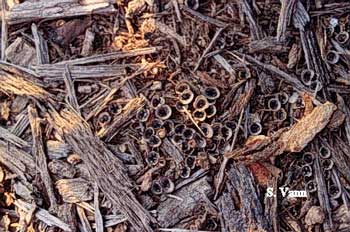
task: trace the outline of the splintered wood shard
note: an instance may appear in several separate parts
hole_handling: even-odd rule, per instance
[[[36,206],[19,199],[14,202],[14,205],[20,209],[26,212],[34,212],[35,210],[34,216],[39,220],[50,226],[55,226],[63,230],[64,231],[70,232],[72,231],[69,225],[64,222],[58,218],[49,213],[47,210],[39,208]]]
[[[73,151],[81,157],[88,169],[92,180],[97,183],[99,187],[116,209],[120,210],[127,215],[132,226],[138,231],[145,231],[150,232],[154,230],[150,227],[150,223],[155,221],[148,211],[145,210],[137,200],[133,194],[132,189],[134,186],[131,180],[127,175],[127,170],[121,161],[115,157],[112,153],[99,138],[94,135],[89,125],[77,114],[68,110],[63,110],[60,115],[54,111],[50,111],[50,115],[49,119],[54,127],[58,132],[72,148]]]
[[[77,16],[85,15],[89,15],[93,13],[112,13],[117,10],[113,7],[113,1],[109,0],[99,0],[93,1],[85,0],[81,1],[73,0],[53,0],[51,1],[41,0],[39,1],[26,1],[22,3],[18,4],[11,8],[6,17],[8,24],[15,24],[33,21],[43,19],[50,19]]]
[[[36,53],[37,60],[39,64],[45,64],[49,63],[49,54],[47,42],[43,37],[41,33],[39,32],[37,27],[36,24],[33,23],[31,27],[34,40],[35,43]]]
[[[97,135],[101,138],[105,138],[103,139],[108,142],[113,139],[114,136],[118,134],[121,129],[128,123],[129,123],[131,119],[135,116],[138,109],[142,108],[145,104],[145,99],[143,98],[135,98],[131,100],[130,100],[127,105],[123,108],[122,113],[116,117],[112,123],[112,124],[107,127],[103,128],[99,131]]]
[[[4,142],[5,141],[0,141],[0,162],[4,165],[10,170],[17,175],[23,180],[26,181],[31,178],[35,174],[37,169],[34,160],[32,156],[26,152],[13,146],[9,147],[8,143]]]
[[[242,8],[249,24],[251,36],[252,40],[260,40],[264,38],[264,34],[262,29],[260,25],[258,23],[254,13],[250,4],[250,1],[246,0],[241,0]]]
[[[32,153],[37,161],[38,171],[40,172],[40,176],[45,188],[49,198],[50,202],[50,208],[55,212],[58,208],[58,204],[54,192],[53,183],[48,170],[46,154],[45,154],[42,134],[40,122],[40,117],[39,119],[38,112],[31,104],[28,108],[28,114],[32,132],[33,142]]]
[[[286,34],[287,28],[292,19],[293,13],[295,6],[298,1],[296,0],[282,0],[281,3],[282,6],[281,7],[279,19],[277,29],[277,33],[276,37],[277,41],[283,42],[286,38]]]
[[[79,105],[77,97],[75,90],[74,85],[70,71],[70,69],[68,65],[66,65],[64,70],[63,77],[65,84],[67,93],[68,103],[73,107],[76,112],[80,112]]]
[[[322,130],[326,127],[334,112],[337,108],[333,103],[327,102],[325,104],[318,106],[309,114],[305,116],[298,122],[287,132],[283,133],[279,141],[286,144],[285,151],[290,152],[298,152],[302,151],[313,138]]]
[[[333,231],[333,226],[331,205],[330,200],[328,196],[327,186],[326,182],[322,173],[320,159],[321,158],[317,155],[313,165],[313,169],[315,173],[315,179],[317,187],[317,194],[320,205],[323,209],[327,215],[323,224],[322,225],[324,231]]]
[[[41,101],[47,102],[55,98],[52,95],[42,88],[34,83],[27,80],[19,76],[11,75],[7,73],[0,71],[0,91],[17,95],[29,97],[32,97]]]
[[[12,133],[6,129],[2,127],[0,127],[0,138],[5,140],[6,141],[10,142],[10,143],[15,145],[19,147],[20,148],[27,148],[29,147],[29,143],[26,141],[17,136],[13,133]]]

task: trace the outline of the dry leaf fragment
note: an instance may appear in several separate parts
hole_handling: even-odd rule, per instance
[[[5,177],[5,173],[2,167],[0,165],[0,183],[2,183],[4,181]]]
[[[307,213],[305,217],[305,221],[306,225],[311,226],[317,224],[319,224],[323,223],[324,219],[325,219],[325,215],[321,207],[319,206],[312,206],[308,212]]]
[[[338,108],[331,102],[327,102],[322,105],[316,107],[310,114],[306,115],[289,130],[282,134],[279,140],[285,147],[284,151],[291,152],[298,152],[302,151],[311,140],[325,127],[326,127],[332,116],[334,111]]]
[[[269,180],[270,174],[269,170],[263,165],[261,163],[257,162],[258,163],[253,163],[249,165],[248,166],[258,184],[262,186],[267,186]]]
[[[91,187],[89,184],[89,182],[81,178],[76,178],[74,179],[62,179],[56,182],[56,187],[64,202],[71,203],[75,203],[80,202],[89,201],[93,199],[93,192]]]
[[[9,103],[10,102],[6,101],[0,104],[0,118],[5,120],[7,121],[10,115],[10,110]]]

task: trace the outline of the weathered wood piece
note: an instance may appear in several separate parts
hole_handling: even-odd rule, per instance
[[[107,0],[98,0],[94,1],[86,0],[79,1],[73,0],[57,0],[49,1],[42,0],[38,1],[26,1],[22,3],[18,4],[11,8],[6,17],[8,24],[15,24],[34,21],[34,20],[59,18],[77,16],[85,15],[89,15],[92,13],[112,13],[116,11],[113,5],[112,6],[113,1]]]
[[[130,67],[135,68],[140,65],[136,64],[124,65],[99,65],[77,66],[79,65],[69,66],[72,79],[95,79],[100,78],[98,79],[109,77],[121,77],[126,75],[126,68]],[[31,68],[36,72],[38,76],[43,78],[48,81],[63,80],[63,76],[65,65],[48,64],[50,65],[42,65],[32,66]]]
[[[63,77],[65,83],[67,94],[67,100],[68,102],[73,108],[76,112],[80,113],[80,110],[78,101],[74,86],[74,84],[71,76],[70,69],[68,65],[66,65],[64,70]]]
[[[57,200],[55,196],[53,185],[50,175],[48,171],[47,160],[44,148],[42,133],[40,124],[41,120],[38,115],[38,113],[34,106],[30,105],[28,107],[28,114],[31,128],[33,137],[32,153],[37,163],[38,170],[37,170],[40,174],[41,179],[43,182],[50,201],[50,207],[54,212],[57,210],[58,206]]]
[[[160,226],[165,228],[174,226],[183,219],[192,215],[192,212],[196,207],[200,203],[204,202],[204,195],[208,195],[212,194],[212,190],[209,184],[206,179],[206,177],[202,177],[202,178],[188,185],[173,193],[173,194],[180,199],[168,198],[164,201],[160,203],[157,209],[158,213],[158,221]]]
[[[37,64],[37,61],[35,49],[27,42],[21,37],[18,37],[15,41],[8,46],[5,52],[6,52],[6,57],[11,63],[19,65],[25,67],[29,67],[29,66]]]
[[[296,0],[282,0],[281,3],[281,8],[278,22],[276,39],[281,42],[285,41],[286,37],[286,33],[288,25],[291,23],[294,9],[295,9],[295,6],[298,1]]]
[[[32,82],[19,76],[12,75],[8,73],[1,71],[0,72],[0,90],[6,93],[11,93],[17,95],[29,97],[32,97],[41,101],[46,102],[53,102],[54,96],[45,90],[43,88]]]
[[[75,205],[66,203],[64,203],[60,205],[59,206],[57,214],[58,217],[67,224],[68,224],[72,232],[76,232],[78,227],[77,226],[78,222],[77,221],[76,214],[76,210]]]
[[[124,126],[128,123],[130,123],[130,120],[135,116],[138,109],[142,108],[145,104],[145,99],[143,98],[135,98],[130,100],[128,104],[124,107],[121,114],[117,115],[113,122],[107,127],[101,128],[101,130],[97,133],[98,137],[102,138],[106,141],[108,142],[113,139],[113,137],[117,135]]]
[[[214,18],[212,18],[206,15],[204,15],[190,8],[185,5],[181,5],[181,9],[185,11],[187,13],[196,18],[200,19],[202,21],[207,22],[214,25],[218,27],[224,28],[229,25],[228,24],[224,22]]]
[[[61,179],[56,182],[56,187],[64,202],[69,203],[75,203],[89,201],[93,199],[93,190],[91,184],[86,180],[82,178],[75,178],[73,179]]]
[[[69,152],[71,152],[71,149],[69,145],[61,141],[51,140],[47,140],[46,142],[47,154],[50,159],[59,159],[67,157]]]
[[[263,208],[259,199],[260,194],[256,186],[252,175],[245,166],[240,165],[240,166],[231,168],[227,174],[228,178],[227,189],[221,197],[219,202],[219,207],[221,211],[224,224],[224,230],[232,232],[237,231],[259,231],[264,232],[271,231],[270,225],[264,214]]]
[[[21,178],[25,182],[30,179],[35,175],[37,168],[32,156],[26,152],[13,146],[8,147],[8,143],[1,141],[0,142],[0,162],[4,165],[10,170]]]
[[[103,54],[95,55],[87,57],[68,60],[57,63],[55,64],[58,65],[62,65],[67,64],[71,65],[84,64],[103,62],[111,60],[119,59],[144,55],[150,54],[158,52],[161,48],[162,47],[150,47],[148,48],[142,48],[126,51],[121,51]]]
[[[100,210],[99,195],[99,189],[97,183],[95,183],[94,186],[94,202],[95,216],[96,232],[103,232],[104,230],[103,220],[102,215]]]
[[[251,6],[251,1],[245,0],[243,0],[239,2],[242,6],[242,8],[249,24],[251,37],[252,40],[260,40],[264,38],[264,33],[261,27],[258,23],[255,15]]]
[[[108,150],[102,141],[94,135],[89,126],[80,116],[73,112],[64,109],[60,114],[50,109],[50,119],[49,119],[54,127],[72,148],[82,159],[87,167],[88,170],[93,181],[97,183],[99,187],[115,208],[120,210],[127,215],[131,225],[137,230],[150,232],[154,230],[150,227],[150,222],[156,222],[153,218],[140,204],[130,190],[134,186],[127,174],[127,171],[122,162],[113,156],[112,152]]]
[[[34,40],[35,44],[36,52],[36,56],[38,64],[46,64],[50,63],[49,56],[49,54],[47,42],[43,37],[41,33],[39,32],[37,27],[36,24],[33,23],[31,27]]]
[[[177,164],[179,165],[184,159],[184,155],[168,138],[164,138],[163,142],[161,146],[161,150],[170,157],[173,158],[176,163]]]
[[[333,229],[333,223],[331,209],[330,200],[328,196],[326,183],[324,179],[324,177],[322,173],[319,155],[317,153],[315,160],[314,159],[313,169],[315,172],[315,179],[317,186],[317,194],[320,205],[324,211],[327,216],[326,215],[325,221],[324,221],[322,226],[323,226],[324,231],[332,231]]]
[[[40,208],[36,206],[26,202],[19,199],[14,202],[15,206],[16,206],[20,209],[25,211],[26,212],[31,212],[35,211],[34,216],[39,220],[50,226],[55,226],[65,231],[70,232],[72,231],[68,224],[67,224],[60,219],[54,216],[44,209]]]
[[[30,146],[28,142],[24,140],[12,133],[6,129],[2,127],[0,127],[0,138],[10,143],[19,147],[20,148],[28,148]]]
[[[296,77],[291,74],[289,74],[274,66],[270,64],[266,64],[260,61],[249,55],[244,54],[240,54],[236,52],[234,53],[238,54],[240,58],[244,58],[245,59],[249,62],[256,65],[265,70],[267,70],[271,72],[272,73],[276,74],[276,77],[286,82],[298,90],[302,92],[307,92],[305,93],[313,94],[313,92],[311,91],[303,85],[301,81],[299,81]]]
[[[7,10],[6,9],[7,7],[6,0],[1,0],[1,38],[1,60],[4,61],[6,60],[6,49],[8,41],[7,42],[8,36],[8,23],[6,19]]]

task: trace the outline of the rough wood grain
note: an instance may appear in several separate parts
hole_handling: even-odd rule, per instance
[[[0,142],[0,162],[8,168],[14,173],[19,176],[19,178],[26,182],[27,180],[31,180],[35,174],[37,169],[36,165],[32,156],[26,152],[13,146],[8,147],[8,143],[1,141]]]
[[[15,205],[20,209],[25,211],[26,212],[35,211],[34,216],[39,220],[50,226],[55,226],[65,231],[70,232],[72,231],[69,226],[69,225],[64,222],[60,219],[55,216],[54,216],[44,209],[43,209],[19,199],[14,202]]]
[[[38,64],[45,64],[50,63],[49,56],[49,52],[47,42],[43,37],[41,33],[39,32],[37,27],[36,24],[33,23],[31,27],[35,45],[36,51],[36,56]]]
[[[113,156],[112,152],[108,150],[102,141],[94,135],[89,126],[79,115],[68,110],[64,110],[59,114],[51,109],[50,114],[50,121],[55,128],[72,148],[74,152],[81,156],[88,170],[93,181],[97,183],[99,187],[115,208],[120,210],[127,215],[131,224],[136,230],[150,232],[154,230],[150,227],[150,222],[156,222],[153,218],[139,203],[131,191],[133,184],[127,175],[127,171],[122,162]]]
[[[72,79],[94,79],[99,78],[99,79],[107,77],[121,77],[126,75],[126,71],[125,69],[129,67],[136,68],[140,65],[136,64],[124,65],[97,65],[77,66],[79,65],[69,66]],[[50,65],[42,65],[32,66],[32,68],[36,73],[39,77],[43,77],[48,81],[63,80],[62,75],[64,73],[65,65],[48,64]]]
[[[123,127],[128,123],[129,123],[131,119],[135,116],[138,109],[142,108],[145,104],[145,99],[143,98],[134,98],[129,101],[127,105],[123,108],[122,113],[116,116],[116,117],[113,121],[108,127],[104,128],[103,128],[97,133],[98,137],[102,138],[106,141],[109,142],[114,136],[118,134]]]
[[[53,212],[57,211],[58,205],[57,200],[54,193],[53,184],[50,175],[48,171],[47,160],[44,148],[43,139],[40,120],[38,113],[34,106],[30,105],[28,107],[28,115],[33,137],[32,153],[37,163],[38,170],[37,170],[40,174],[41,179],[43,182],[50,201],[50,207]]]
[[[12,75],[8,73],[1,71],[0,72],[0,90],[6,93],[11,93],[17,95],[29,97],[32,97],[41,101],[46,102],[53,102],[54,96],[36,84],[20,76]]]
[[[252,175],[244,166],[240,165],[239,167],[233,167],[227,172],[228,179],[227,188],[220,200],[219,208],[221,209],[226,231],[234,232],[235,231],[257,231],[264,232],[271,231],[271,228],[264,214],[263,208],[259,199],[260,195],[258,189],[257,189]]]
[[[8,142],[19,147],[20,148],[28,148],[30,146],[28,142],[24,140],[12,133],[6,129],[2,127],[0,127],[0,138],[3,139]]]
[[[64,69],[63,77],[64,81],[66,87],[67,97],[68,104],[70,104],[76,112],[80,113],[80,110],[78,101],[72,78],[70,71],[70,69],[68,65],[66,65]]]
[[[192,212],[196,207],[200,203],[204,201],[204,195],[210,195],[212,192],[211,186],[209,184],[206,179],[206,177],[202,177],[202,178],[182,188],[173,194],[180,199],[168,198],[163,202],[160,203],[157,209],[158,213],[158,221],[161,227],[171,227],[175,225],[183,219],[192,215]]]
[[[59,18],[77,16],[85,15],[89,15],[93,12],[94,13],[112,13],[116,11],[112,4],[112,1],[108,0],[98,0],[94,1],[84,0],[80,1],[74,0],[55,0],[49,1],[41,0],[39,1],[26,1],[20,4],[15,5],[8,13],[6,17],[8,24],[15,24],[34,21],[34,20]]]

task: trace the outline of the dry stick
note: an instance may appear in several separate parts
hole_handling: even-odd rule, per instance
[[[86,232],[93,232],[93,231],[90,225],[89,220],[88,220],[86,215],[84,209],[77,205],[77,211],[79,218],[81,222],[81,226],[80,230]]]
[[[37,25],[33,23],[31,27],[34,40],[35,43],[37,62],[38,60],[38,64],[47,64],[50,62],[49,59],[49,54],[47,42],[45,41],[43,37],[38,31]]]
[[[214,25],[221,28],[224,28],[229,25],[228,24],[219,20],[212,18],[208,16],[202,14],[196,11],[191,9],[188,7],[182,4],[181,9],[186,11],[186,12],[199,19],[203,21]]]
[[[78,79],[89,79],[93,80],[108,77],[120,77],[126,75],[126,68],[130,68],[134,69],[140,67],[140,64],[117,64],[113,65],[93,65],[77,66],[79,65],[70,66],[70,72],[73,80]],[[32,66],[32,69],[36,72],[38,76],[50,80],[62,80],[63,74],[65,69],[65,65],[48,64],[42,65]]]
[[[214,199],[217,199],[219,193],[223,183],[225,168],[226,170],[226,166],[230,158],[229,158],[226,156],[225,155],[223,161],[221,164],[220,169],[218,173],[215,178],[215,194]],[[237,127],[235,130],[234,136],[230,147],[230,151],[231,153],[233,149],[235,144],[243,117],[244,111],[244,109],[242,109],[237,125]]]
[[[201,128],[200,128],[198,124],[193,118],[190,112],[186,109],[184,109],[185,114],[188,116],[191,121],[196,127],[203,136],[205,137],[205,135]]]
[[[43,182],[47,192],[50,202],[50,207],[55,213],[58,208],[57,201],[54,192],[53,184],[48,171],[47,160],[45,153],[41,128],[40,121],[37,110],[32,105],[28,105],[28,114],[32,132],[33,142],[32,153],[35,158],[36,156],[37,163],[41,178]]]
[[[37,75],[33,70],[29,69],[26,68],[21,66],[6,62],[7,61],[0,61],[0,68],[5,71],[15,73],[13,74],[24,75],[29,75],[35,77],[37,77]]]
[[[253,13],[253,11],[248,1],[247,0],[243,0],[241,1],[242,9],[243,10],[247,18],[249,24],[251,36],[252,40],[260,40],[264,38],[265,37],[262,29],[259,24],[258,24],[255,16]]]
[[[181,14],[179,9],[179,5],[177,0],[173,0],[171,1],[174,7],[175,11],[177,17],[179,22],[181,23],[182,21]]]
[[[284,81],[292,86],[301,92],[305,92],[311,95],[314,93],[307,88],[295,77],[283,71],[272,65],[263,63],[259,61],[253,57],[249,55],[244,55],[240,53],[236,52],[235,51],[236,56],[237,54],[240,59],[241,62],[243,57],[249,62],[278,75],[276,77]]]
[[[344,124],[346,137],[349,144],[350,144],[350,111],[346,104],[345,103],[344,99],[338,94],[337,95],[337,99],[339,103],[339,107],[345,114],[345,120]]]
[[[138,56],[156,53],[157,52],[162,48],[160,47],[150,47],[148,48],[144,48],[136,49],[128,51],[120,51],[111,53],[96,55],[88,57],[80,58],[72,60],[63,61],[58,63],[55,64],[57,65],[69,64],[72,65],[94,63],[100,62],[104,62],[109,60],[120,59],[130,57]]]
[[[79,114],[80,112],[80,110],[77,98],[77,95],[76,95],[74,86],[68,65],[66,65],[65,68],[63,76],[66,87],[67,93],[68,102]]]
[[[93,117],[98,115],[108,103],[112,100],[114,95],[118,90],[117,88],[112,88],[105,98],[91,111],[86,118],[87,121],[91,119]]]
[[[291,20],[293,13],[297,0],[282,0],[281,3],[282,4],[280,12],[278,24],[277,29],[277,33],[276,37],[277,41],[282,42],[284,42],[286,38],[286,33],[288,25],[291,21]]]
[[[99,138],[94,135],[88,123],[81,118],[78,114],[68,110],[63,110],[60,115],[55,111],[51,109],[49,119],[51,123],[58,132],[72,148],[73,151],[80,156],[86,165],[92,179],[92,181],[96,182],[103,193],[110,201],[114,207],[127,215],[130,223],[134,227],[136,231],[152,232],[153,230],[150,226],[150,222],[156,222],[154,218],[150,215],[148,211],[143,208],[131,191],[134,185],[128,175],[126,168],[120,160],[114,156],[114,155]],[[125,124],[124,117],[115,120],[122,120],[121,125]],[[138,105],[133,101],[131,101],[133,105]]]
[[[6,56],[5,52],[7,45],[7,31],[6,14],[6,0],[2,0],[1,4],[2,8],[2,13],[1,18],[2,16],[2,22],[1,26],[2,30],[1,37],[1,60],[4,61],[6,60]]]
[[[234,82],[236,79],[235,72],[231,65],[230,65],[224,57],[219,54],[215,54],[217,55],[214,55],[215,60],[228,72],[233,79]]]
[[[103,220],[101,212],[99,208],[99,190],[98,185],[96,182],[94,185],[94,200],[95,218],[96,228],[96,232],[102,232],[104,231]]]
[[[22,210],[26,212],[30,212],[36,209],[34,215],[37,219],[41,221],[50,226],[55,226],[63,230],[63,231],[70,232],[72,231],[69,226],[69,225],[63,222],[63,221],[56,217],[52,215],[47,211],[36,206],[28,203],[21,200],[16,200],[14,203],[15,206]]]
[[[321,169],[320,160],[319,156],[317,155],[315,160],[314,163],[313,167],[315,174],[315,178],[317,186],[317,193],[320,205],[325,211],[325,212],[327,216],[324,222],[323,223],[323,227],[324,231],[333,231],[333,224],[331,214],[331,209],[330,202],[328,196],[327,189],[325,181],[323,177],[323,174]]]
[[[79,1],[75,0],[40,0],[35,2],[31,1],[26,1],[22,3],[15,5],[7,15],[6,18],[10,25],[15,24],[33,21],[35,20],[60,18],[85,15],[90,15],[93,13],[112,13],[117,11],[113,6],[114,1],[108,0],[91,1],[83,0]]]
[[[0,138],[3,139],[8,142],[19,147],[19,148],[23,148],[30,147],[29,143],[6,129],[2,127],[0,127]]]
[[[13,134],[19,137],[22,135],[29,125],[29,121],[26,108],[16,117],[20,117],[19,118],[13,126],[10,131]]]
[[[206,54],[211,50],[215,43],[217,39],[221,33],[225,28],[221,28],[217,30],[213,38],[206,49],[203,52],[201,56],[197,62],[197,63],[193,71],[195,72],[199,67],[201,64]]]

